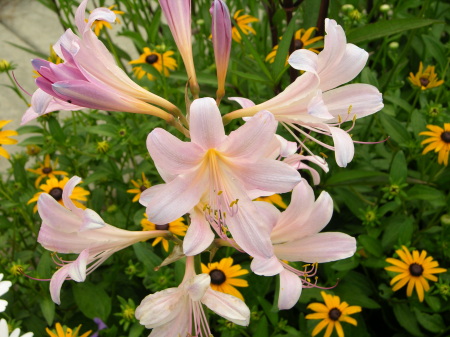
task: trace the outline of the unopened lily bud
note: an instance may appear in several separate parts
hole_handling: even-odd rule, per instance
[[[212,39],[214,50],[217,73],[218,84],[217,97],[217,102],[219,103],[225,93],[225,82],[229,60],[231,47],[232,31],[231,21],[229,11],[225,3],[220,0],[215,0],[210,8],[210,12],[212,16]]]

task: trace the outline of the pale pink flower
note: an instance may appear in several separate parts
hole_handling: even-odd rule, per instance
[[[220,102],[225,93],[225,83],[227,71],[230,55],[232,35],[232,28],[229,10],[224,2],[220,0],[214,0],[210,9],[210,12],[212,16],[212,39],[214,50],[218,84],[217,97],[217,102]]]
[[[199,88],[196,76],[192,52],[191,11],[191,0],[159,0],[163,12],[168,24],[185,66],[191,91],[195,98],[197,98],[199,93]]]
[[[282,92],[270,100],[254,106],[248,106],[224,116],[225,121],[240,117],[249,116],[261,110],[267,110],[274,114],[277,120],[296,130],[305,137],[315,141],[321,145],[335,151],[337,165],[344,167],[352,160],[354,153],[353,141],[346,131],[340,128],[341,123],[372,114],[382,109],[383,105],[381,94],[376,87],[366,84],[352,84],[335,88],[353,79],[361,72],[367,61],[368,53],[355,45],[346,42],[346,37],[342,28],[333,20],[326,19],[325,26],[327,34],[324,41],[324,50],[318,55],[305,49],[295,51],[289,58],[289,62],[294,68],[306,71]],[[319,141],[309,134],[309,130],[333,137],[334,147]],[[297,128],[295,124],[307,129],[307,131]]]
[[[356,250],[356,240],[347,234],[336,232],[329,232],[319,233],[330,221],[333,210],[333,202],[328,192],[322,192],[316,201],[312,189],[304,180],[293,189],[290,206],[282,213],[275,207],[268,202],[256,202],[258,210],[265,219],[266,232],[270,235],[275,255],[278,260],[268,264],[265,260],[255,257],[252,262],[251,267],[256,274],[267,275],[273,275],[276,269],[280,275],[280,290],[278,303],[279,309],[289,309],[298,301],[303,287],[312,287],[316,285],[308,282],[306,277],[312,277],[311,272],[298,271],[280,260],[293,261],[300,261],[308,263],[323,263],[347,258],[352,256]]]
[[[203,216],[219,235],[224,235],[223,226],[227,227],[238,244],[250,255],[265,258],[272,258],[272,246],[268,237],[262,234],[261,219],[248,194],[255,190],[276,193],[288,192],[301,180],[300,175],[295,169],[282,162],[266,157],[268,150],[276,142],[275,133],[277,123],[269,112],[262,112],[257,114],[237,130],[226,137],[220,113],[214,100],[210,98],[204,98],[193,101],[190,110],[190,126],[191,142],[183,142],[163,129],[155,129],[148,136],[147,147],[159,173],[167,183],[153,186],[142,193],[140,201],[146,207],[149,220],[157,224],[164,224],[172,221],[189,212],[199,219]],[[185,253],[189,255],[194,255],[193,251],[210,244],[213,237],[210,227],[203,221],[196,227],[191,224],[183,244]],[[207,234],[190,235],[192,230],[207,231]],[[190,238],[202,239],[199,242]]]
[[[195,275],[193,257],[186,257],[186,270],[183,280],[179,286],[175,288],[169,288],[153,294],[149,295],[143,299],[140,305],[136,308],[135,315],[142,325],[152,330],[149,337],[169,337],[190,336],[205,337],[212,336],[203,307],[204,304],[211,310],[217,314],[234,323],[240,325],[247,326],[250,318],[250,311],[243,301],[231,295],[213,290],[210,286],[211,279],[208,274]]]
[[[144,89],[131,80],[128,76],[115,62],[113,57],[91,29],[93,22],[99,20],[114,22],[116,17],[114,12],[106,8],[97,8],[92,11],[86,23],[85,12],[88,0],[83,0],[76,12],[75,19],[81,38],[68,29],[53,47],[58,56],[63,59],[64,63],[56,64],[40,59],[34,59],[31,64],[41,76],[36,79],[36,83],[47,96],[38,91],[33,94],[32,101],[32,107],[35,113],[30,112],[23,118],[28,121],[31,116],[41,115],[62,107],[57,104],[50,106],[51,101],[48,96],[49,95],[55,98],[54,104],[63,101],[69,104],[70,110],[82,107],[112,111],[121,111],[148,114],[160,117],[170,123],[174,120],[173,116],[153,105],[157,105],[172,112],[177,111],[176,107],[166,100]]]
[[[308,170],[312,176],[314,185],[318,185],[320,182],[320,176],[316,169],[305,163],[307,161],[316,165],[320,167],[326,174],[329,170],[328,165],[324,159],[316,155],[309,156],[300,154],[292,154],[288,156],[282,161],[298,170]]]
[[[110,256],[114,253],[135,243],[168,234],[168,231],[147,231],[133,232],[117,228],[105,223],[97,213],[90,209],[82,209],[75,206],[70,198],[73,189],[82,180],[75,176],[68,181],[63,190],[63,199],[65,207],[58,203],[53,197],[46,193],[41,194],[38,200],[38,211],[42,221],[38,237],[38,241],[45,249],[64,254],[74,253],[79,255],[75,261],[56,261],[61,267],[52,277],[50,283],[51,297],[55,303],[60,304],[60,290],[63,283],[66,279],[71,279],[77,282],[83,282],[88,274],[93,271]]]

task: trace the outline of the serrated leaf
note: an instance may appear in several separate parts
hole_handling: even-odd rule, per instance
[[[442,23],[442,21],[429,19],[411,18],[405,19],[396,19],[385,21],[380,21],[356,28],[350,31],[346,34],[348,43],[357,43],[366,42],[388,36],[427,26],[438,23]]]

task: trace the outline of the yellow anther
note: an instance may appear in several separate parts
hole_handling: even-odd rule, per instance
[[[222,191],[220,191],[219,190],[218,195],[220,195],[224,192]]]
[[[229,206],[230,208],[234,206],[234,205],[238,205],[237,204],[239,200],[240,199],[235,199],[237,200],[232,201]]]
[[[321,154],[324,158],[328,158],[328,156],[322,152],[320,152],[320,156]]]
[[[338,122],[339,124],[342,123],[342,119],[340,115],[338,115]]]
[[[352,105],[350,105],[348,109],[348,114],[350,114],[352,110]]]

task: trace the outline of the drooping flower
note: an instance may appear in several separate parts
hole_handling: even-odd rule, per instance
[[[385,267],[386,270],[398,273],[390,282],[393,291],[396,291],[407,285],[407,296],[410,297],[415,287],[416,291],[420,302],[422,302],[424,298],[424,292],[429,291],[430,287],[427,280],[435,282],[439,280],[434,274],[446,272],[447,270],[443,268],[437,268],[439,264],[430,256],[427,257],[427,253],[424,249],[420,252],[417,250],[410,252],[406,246],[402,246],[402,249],[396,250],[396,253],[401,259],[387,258],[386,262],[390,263],[392,266]]]
[[[433,150],[438,153],[438,163],[447,166],[450,152],[450,123],[444,123],[444,128],[440,127],[436,125],[427,125],[427,128],[432,131],[428,131],[420,132],[419,135],[430,136],[421,143],[421,145],[428,144],[425,148],[422,153],[423,155]]]
[[[192,48],[191,15],[191,0],[181,0],[177,1],[167,0],[158,0],[168,24],[185,66],[191,91],[194,97],[197,98],[199,93],[199,89],[193,60]]]
[[[147,140],[147,147],[158,171],[167,183],[151,187],[142,193],[140,201],[146,207],[149,220],[157,224],[166,224],[191,211],[191,222],[183,244],[185,254],[194,255],[208,247],[214,238],[209,223],[218,234],[223,234],[223,226],[227,227],[240,247],[250,255],[268,258],[272,257],[272,246],[268,237],[262,234],[260,217],[248,194],[253,191],[266,191],[270,194],[290,191],[301,179],[297,171],[288,165],[274,159],[269,159],[264,156],[276,142],[275,138],[276,122],[270,113],[262,112],[256,115],[237,130],[226,137],[219,110],[214,100],[210,98],[203,98],[193,101],[190,110],[190,123],[191,142],[183,142],[166,131],[158,128],[150,133]]]
[[[38,187],[42,179],[47,178],[56,178],[55,175],[68,175],[68,173],[64,171],[55,170],[57,166],[58,162],[58,158],[52,163],[51,164],[50,156],[48,153],[45,157],[45,158],[43,163],[39,163],[39,168],[35,169],[26,169],[29,171],[39,175],[35,182],[35,186]]]
[[[157,52],[160,46],[156,46],[156,50],[153,50],[147,47],[144,47],[143,52],[138,59],[133,60],[128,63],[133,64],[148,64],[155,68],[157,71],[167,77],[170,75],[169,70],[175,71],[177,67],[177,61],[172,57],[175,53],[172,51],[165,51]],[[149,80],[153,81],[157,78],[148,72],[141,66],[133,67],[133,69],[135,75],[139,80],[146,75]]]
[[[349,306],[346,301],[341,302],[340,296],[333,296],[322,291],[321,294],[325,304],[321,303],[311,303],[306,307],[316,312],[305,316],[306,319],[315,319],[313,320],[321,319],[312,332],[312,336],[315,336],[321,332],[325,327],[327,328],[323,337],[330,337],[335,328],[339,337],[344,337],[344,333],[341,322],[345,322],[357,326],[357,321],[353,318],[348,316],[362,311],[361,306]]]
[[[65,326],[63,327],[59,322],[55,324],[55,329],[53,330],[48,329],[50,328],[46,328],[46,331],[49,337],[88,337],[92,331],[90,330],[80,335],[79,334],[79,330],[80,332],[81,325],[80,325],[74,329],[69,328]]]
[[[107,27],[108,29],[112,29],[111,22],[99,19],[93,22],[91,27],[93,27],[96,35],[99,36],[101,31],[104,27]],[[113,5],[108,7],[108,9],[112,11],[116,16],[115,22],[119,23],[120,24],[121,23],[120,19],[118,15],[123,15],[125,12],[118,10],[113,9],[117,5]]]
[[[4,275],[2,274],[4,273],[0,273],[0,296],[2,296],[7,293],[12,284],[10,281],[2,281]],[[6,300],[0,299],[0,313],[5,311],[8,304],[8,303]]]
[[[38,209],[42,222],[38,237],[38,241],[45,249],[62,254],[79,254],[78,258],[74,261],[59,260],[60,269],[52,277],[50,283],[50,291],[52,299],[55,303],[60,304],[60,291],[64,281],[71,279],[77,282],[83,282],[88,274],[92,272],[114,253],[135,243],[168,234],[168,231],[142,231],[134,232],[120,229],[105,223],[99,215],[93,210],[79,208],[73,203],[70,197],[75,187],[82,180],[75,176],[68,181],[62,192],[62,197],[65,207],[56,201],[50,194],[42,193],[38,200]]]
[[[280,274],[280,290],[278,304],[279,309],[290,309],[298,301],[303,287],[315,287],[307,279],[316,273],[315,265],[308,271],[299,271],[282,261],[300,261],[314,264],[334,261],[350,257],[356,252],[356,240],[347,234],[336,232],[329,232],[319,233],[330,221],[333,210],[333,202],[328,192],[322,192],[316,201],[312,188],[303,180],[293,189],[291,202],[285,211],[281,213],[278,209],[269,203],[261,202],[255,202],[259,212],[265,219],[264,224],[272,242],[276,259],[269,263],[255,256],[250,267],[256,274],[265,275]]]
[[[36,193],[27,203],[27,205],[36,202],[39,198],[41,194],[46,193],[53,197],[61,206],[66,206],[63,201],[63,190],[69,181],[69,177],[65,177],[61,180],[59,180],[55,177],[51,177],[43,184],[38,187],[42,190]],[[80,208],[85,208],[85,206],[78,201],[87,201],[86,196],[90,194],[90,192],[81,187],[76,186],[73,190],[73,192],[70,196],[70,198],[75,205]],[[37,204],[34,208],[34,212],[38,211],[37,210]]]
[[[239,14],[244,10],[238,10],[233,16],[233,18],[236,24],[245,35],[247,35],[251,34],[256,35],[256,31],[250,26],[251,23],[260,21],[255,17],[247,14],[241,15]],[[232,28],[232,39],[238,43],[240,43],[242,39],[241,35],[237,28],[234,25]]]
[[[92,23],[97,20],[112,22],[116,20],[116,14],[107,8],[98,8],[93,10],[86,23],[85,16],[85,11],[88,0],[83,0],[75,13],[75,19],[81,38],[68,29],[53,47],[57,54],[65,61],[57,65],[43,59],[34,59],[31,64],[41,76],[35,80],[39,88],[32,96],[32,111],[28,111],[23,119],[23,123],[50,111],[52,107],[60,109],[61,102],[79,107],[112,111],[123,111],[153,115],[161,118],[170,123],[174,123],[178,125],[174,117],[160,108],[176,113],[179,110],[170,102],[144,89],[131,80],[123,70],[117,66],[113,57],[91,29]],[[68,110],[75,109],[71,105]]]
[[[16,136],[19,134],[14,130],[7,130],[1,131],[1,130],[4,126],[12,121],[13,120],[0,120],[0,155],[8,159],[10,158],[10,155],[1,145],[8,145],[15,144],[19,141],[8,137],[14,136]]]
[[[424,71],[423,68],[423,64],[421,61],[420,63],[418,72],[414,75],[411,71],[409,78],[408,78],[413,85],[419,87],[421,90],[425,90],[437,87],[443,84],[445,80],[438,80],[437,75],[435,72],[435,66],[428,65]]]
[[[243,301],[231,295],[219,292],[214,290],[210,287],[211,279],[208,274],[195,275],[193,257],[186,257],[186,269],[184,277],[180,285],[175,288],[169,288],[147,296],[136,309],[135,315],[142,325],[153,330],[148,337],[168,337],[191,336],[205,337],[212,336],[203,307],[204,305],[217,314],[234,323],[239,325],[248,326],[250,315],[250,311]]]
[[[137,188],[133,189],[128,189],[127,192],[128,193],[136,194],[133,198],[132,202],[136,202],[140,199],[141,193],[151,186],[151,184],[146,177],[143,171],[142,173],[142,179],[137,179],[137,181],[131,179],[131,183]]]
[[[24,334],[20,336],[20,329],[18,328],[11,332],[11,335],[9,332],[8,325],[5,319],[2,318],[0,321],[0,336],[3,337],[32,337],[35,335],[31,332],[29,332]]]
[[[157,225],[149,221],[147,214],[144,214],[145,218],[141,220],[141,225],[144,231],[164,230],[169,231],[175,235],[180,236],[186,236],[186,231],[188,227],[184,222],[184,218],[181,217],[167,224]],[[154,246],[161,242],[165,251],[168,252],[169,250],[169,241],[162,237],[158,237],[153,241],[152,246]]]
[[[209,274],[211,281],[211,287],[213,290],[232,295],[244,301],[242,294],[234,287],[248,287],[248,282],[245,280],[238,278],[238,277],[249,273],[248,270],[244,269],[238,264],[233,265],[233,260],[231,257],[227,257],[220,260],[219,262],[209,263],[206,265],[202,263],[201,265],[202,273]]]
[[[263,103],[238,110],[224,116],[224,123],[236,118],[251,116],[259,111],[266,110],[271,112],[282,124],[294,129],[306,138],[312,140],[325,147],[335,151],[336,161],[339,166],[344,167],[352,160],[354,153],[353,141],[346,131],[338,127],[344,122],[372,114],[380,110],[383,106],[381,94],[376,87],[366,84],[351,84],[337,87],[353,79],[361,72],[368,58],[368,53],[355,45],[346,42],[346,37],[343,29],[334,20],[326,19],[325,24],[326,35],[324,39],[324,50],[318,55],[306,49],[296,50],[290,57],[288,61],[293,68],[306,71],[282,92],[273,98]],[[310,131],[331,136],[334,142],[334,146],[330,146],[318,140],[311,135]],[[297,137],[297,142],[307,149],[304,143]]]
[[[220,102],[225,94],[225,83],[231,48],[231,40],[232,30],[230,16],[228,8],[224,2],[220,0],[214,0],[210,9],[210,12],[212,16],[212,25],[211,29],[217,75],[218,86],[217,93],[217,102]]]
[[[302,28],[296,31],[294,35],[294,50],[305,49],[309,50],[318,54],[319,52],[318,47],[311,47],[309,48],[307,47],[321,40],[323,40],[323,36],[318,36],[311,38],[311,36],[317,28],[315,27],[311,27],[306,30]],[[275,61],[276,54],[278,49],[278,45],[275,45],[272,50],[266,57],[265,61],[271,63]],[[287,57],[286,62],[287,64]]]

